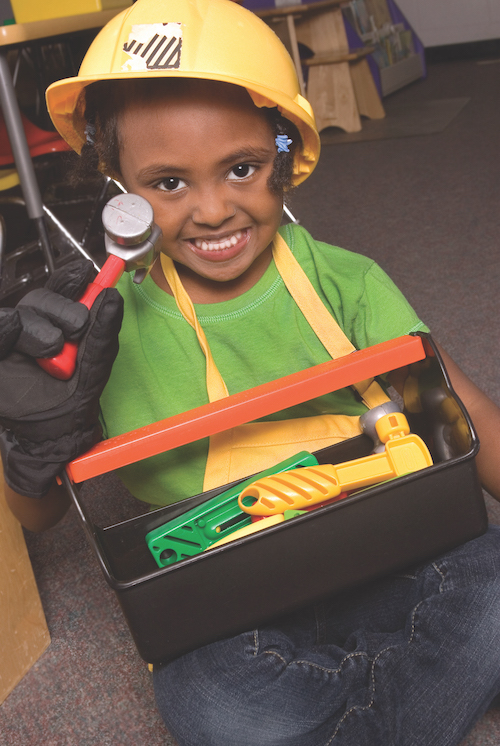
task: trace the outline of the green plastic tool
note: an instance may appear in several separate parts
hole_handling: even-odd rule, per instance
[[[318,465],[318,461],[310,452],[302,451],[277,465],[258,474],[183,514],[148,533],[145,538],[150,551],[159,567],[164,567],[202,552],[216,542],[237,530],[251,523],[251,516],[241,510],[238,504],[238,497],[242,490],[257,479],[301,467]]]

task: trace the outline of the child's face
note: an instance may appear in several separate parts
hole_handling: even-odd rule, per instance
[[[245,91],[225,84],[205,84],[201,82],[189,85],[189,94],[171,95],[161,100],[135,102],[127,107],[119,121],[121,175],[127,190],[145,197],[153,207],[156,221],[163,231],[163,251],[176,262],[186,287],[196,302],[209,302],[238,295],[256,282],[264,272],[270,260],[270,244],[280,224],[282,212],[282,197],[271,192],[268,186],[276,150],[273,133],[262,113],[252,103]],[[196,288],[210,291],[201,296]]]

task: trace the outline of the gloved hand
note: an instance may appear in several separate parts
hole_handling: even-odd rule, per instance
[[[99,421],[99,399],[109,377],[118,349],[118,338],[123,312],[123,300],[116,289],[106,289],[100,293],[89,312],[83,305],[75,302],[96,273],[91,262],[77,260],[64,266],[53,274],[45,288],[28,293],[14,309],[0,309],[0,424],[4,429],[0,434],[0,445],[6,482],[16,492],[31,497],[41,497],[47,493],[57,475],[61,473],[67,463],[94,445],[102,436]],[[61,350],[65,340],[79,341],[76,371],[68,381],[60,381],[42,370],[34,358],[54,356]]]

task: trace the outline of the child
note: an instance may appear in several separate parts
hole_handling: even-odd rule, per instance
[[[65,511],[65,500],[52,482],[64,463],[98,436],[97,403],[100,398],[104,431],[109,437],[329,359],[337,323],[357,349],[425,327],[385,274],[369,259],[317,242],[297,225],[280,228],[284,193],[311,173],[319,154],[318,138],[307,102],[299,94],[292,63],[271,32],[250,13],[227,0],[140,0],[105,27],[88,52],[78,78],[60,81],[48,91],[49,110],[59,131],[82,156],[83,169],[95,166],[150,202],[163,235],[162,255],[143,284],[135,287],[127,275],[118,284],[125,310],[118,355],[114,346],[122,310],[116,291],[105,291],[90,316],[70,324],[70,333],[81,337],[77,373],[69,383],[49,381],[27,355],[40,356],[25,341],[24,309],[52,308],[62,292],[74,299],[85,280],[75,268],[71,291],[59,273],[43,297],[28,298],[21,309],[4,314],[13,328],[1,351],[3,454],[10,506],[26,525],[46,527]],[[264,627],[202,648],[153,671],[156,696],[163,719],[181,746],[316,746],[457,745],[500,690],[499,532],[492,528],[486,535],[426,565],[328,600]],[[120,473],[132,493],[154,505],[166,504],[260,468],[311,443],[320,445],[357,433],[357,419],[365,408],[351,390],[343,390],[232,433],[234,444],[219,436],[126,468]],[[468,408],[483,444],[477,461],[483,485],[500,500],[499,446],[500,410],[444,355],[454,387]],[[318,329],[306,307],[319,308],[329,331]],[[29,380],[21,398],[4,380]],[[67,445],[75,428],[81,436],[71,451]],[[264,444],[271,439],[277,445],[270,455]]]

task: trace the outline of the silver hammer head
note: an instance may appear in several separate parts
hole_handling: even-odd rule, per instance
[[[107,253],[115,255],[126,262],[125,271],[135,271],[133,280],[137,283],[142,282],[149,272],[160,249],[162,234],[161,230],[154,222],[153,209],[147,200],[137,195],[126,193],[114,197],[105,205],[102,215],[102,219],[105,232],[105,245]]]

